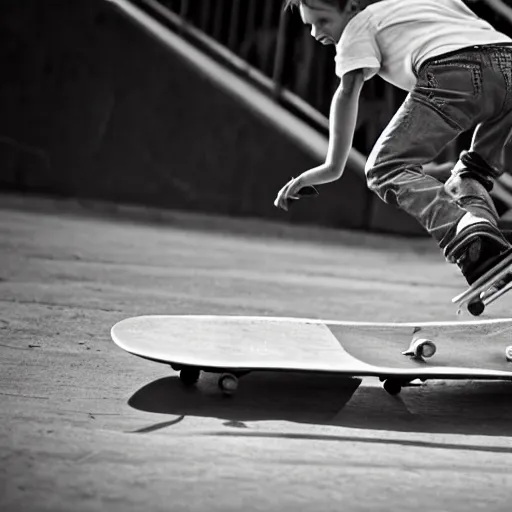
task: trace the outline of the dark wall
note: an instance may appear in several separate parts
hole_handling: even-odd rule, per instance
[[[107,3],[99,0],[1,0],[0,8],[0,189],[137,203],[169,208],[237,215],[248,215],[353,228],[366,228],[369,195],[362,177],[349,170],[340,182],[322,188],[320,198],[301,202],[287,215],[273,208],[274,197],[286,180],[318,162],[261,117],[215,86],[171,51],[163,47]],[[416,224],[399,216],[388,231],[418,231]]]

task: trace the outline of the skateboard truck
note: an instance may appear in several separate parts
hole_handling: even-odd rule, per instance
[[[238,379],[249,372],[248,371],[230,372],[221,372],[217,371],[216,373],[220,373],[218,380],[218,386],[224,395],[228,396],[234,394],[238,388]],[[169,364],[173,370],[179,372],[179,378],[184,385],[188,387],[194,386],[198,381],[202,370],[202,368],[191,366],[177,365],[179,364]],[[214,371],[214,369],[208,369],[208,371]]]
[[[198,381],[200,376],[201,370],[195,367],[183,366],[174,364],[170,364],[171,368],[179,373],[179,377],[182,383],[186,386],[191,386],[195,385]]]
[[[458,305],[457,314],[461,314],[463,306],[466,306],[469,313],[474,316],[479,316],[484,312],[486,307],[495,301],[510,290],[512,289],[512,280],[501,287],[495,287],[499,282],[512,273],[512,255],[509,255],[493,269],[489,271],[472,284],[466,291],[453,298],[452,303]]]
[[[512,281],[500,288],[493,291],[487,295],[483,291],[478,298],[472,300],[467,303],[467,308],[470,313],[474,316],[480,316],[485,310],[486,306],[487,306],[498,299],[512,288]],[[460,314],[460,307],[457,314]]]
[[[384,377],[380,377],[380,381],[383,382],[383,387],[386,392],[391,395],[395,396],[401,393],[403,387],[420,385],[422,384],[412,384],[416,381],[421,381],[421,383],[425,383],[427,379],[423,378],[415,379],[406,378]]]

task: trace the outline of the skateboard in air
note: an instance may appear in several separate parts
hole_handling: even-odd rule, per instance
[[[475,316],[479,316],[485,311],[486,307],[512,289],[512,253],[492,269],[482,276],[469,287],[466,291],[452,299],[452,302],[457,305],[459,314],[465,306],[471,315]]]
[[[396,395],[405,386],[419,379],[425,382],[431,379],[512,380],[512,319],[430,323],[366,323],[286,318],[193,315],[173,316],[160,315],[132,317],[121,321],[111,328],[112,340],[122,349],[141,358],[168,365],[179,374],[184,385],[193,386],[200,378],[201,372],[219,373],[218,384],[224,394],[229,395],[236,391],[241,377],[251,372],[261,371],[330,373],[355,377],[378,376],[388,394]]]

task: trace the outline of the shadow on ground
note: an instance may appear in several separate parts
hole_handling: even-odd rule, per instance
[[[381,387],[361,385],[361,380],[332,375],[321,375],[261,372],[248,375],[241,379],[238,391],[234,396],[227,397],[222,394],[217,385],[217,376],[203,373],[196,387],[185,387],[177,376],[160,379],[141,388],[129,400],[129,406],[141,411],[181,416],[211,417],[226,420],[226,425],[243,427],[246,421],[286,421],[305,424],[339,426],[363,429],[434,433],[447,433],[469,435],[512,436],[512,384],[505,382],[458,382],[432,381],[423,386],[405,388],[399,396],[390,396]],[[162,426],[170,426],[173,422],[169,422]]]

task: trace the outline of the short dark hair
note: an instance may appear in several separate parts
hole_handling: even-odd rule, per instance
[[[311,0],[285,0],[285,9],[296,7],[300,7],[301,3],[307,7],[311,7]],[[319,1],[342,8],[346,6],[348,0],[319,0]]]

